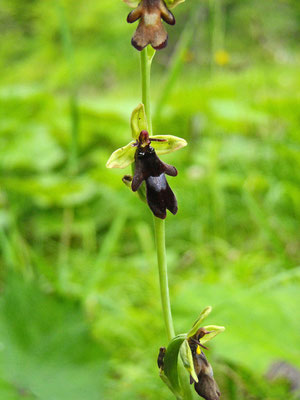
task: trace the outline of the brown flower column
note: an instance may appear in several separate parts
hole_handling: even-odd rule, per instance
[[[156,50],[166,47],[168,39],[168,35],[162,23],[162,19],[170,25],[175,25],[175,18],[168,8],[163,0],[142,0],[136,9],[129,14],[127,18],[127,22],[132,23],[140,19],[138,27],[131,41],[132,45],[139,51],[143,50],[149,44]]]

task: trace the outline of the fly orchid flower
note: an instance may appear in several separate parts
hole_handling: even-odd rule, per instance
[[[219,400],[221,394],[213,375],[213,370],[201,348],[207,349],[204,344],[226,329],[222,326],[210,325],[201,327],[203,321],[211,311],[211,307],[206,307],[202,312],[196,322],[188,333],[178,335],[173,338],[166,349],[161,347],[158,358],[158,365],[160,369],[160,376],[173,393],[177,395],[177,398],[181,398],[180,391],[180,385],[178,377],[177,362],[179,353],[184,366],[190,375],[190,383],[194,385],[195,390],[197,394],[206,400]]]
[[[167,182],[165,175],[176,176],[177,172],[176,168],[161,161],[157,155],[169,153],[186,146],[187,142],[183,139],[169,135],[159,135],[149,136],[147,124],[144,106],[145,105],[141,104],[133,111],[131,119],[132,136],[134,140],[127,145],[113,152],[106,165],[107,168],[124,168],[135,162],[133,178],[126,176],[125,182],[134,192],[138,191],[144,181],[146,185],[146,200],[151,210],[155,216],[162,219],[166,218],[166,211],[167,209],[176,215],[177,210],[177,201],[175,196]]]
[[[151,141],[163,141],[163,139],[150,139],[147,131],[143,130],[140,134],[137,144],[137,149],[135,153],[135,170],[132,182],[131,187],[134,192],[138,190],[144,180],[146,184],[146,196],[148,205],[155,216],[162,219],[166,218],[166,210],[168,209],[171,213],[176,214],[178,209],[177,204],[177,200],[166,179],[165,174],[172,176],[177,176],[177,172],[176,168],[161,161],[156,154],[154,149],[151,145]]]
[[[188,338],[188,342],[192,355],[194,370],[197,377],[197,381],[190,375],[190,383],[194,385],[195,391],[202,397],[206,400],[218,400],[221,394],[213,375],[213,370],[206,357],[204,353],[201,349],[201,347],[207,349],[201,342],[201,339],[207,334],[211,333],[204,328],[200,328],[193,336]]]
[[[129,0],[123,0],[129,5],[136,8],[128,14],[127,21],[128,23],[132,23],[140,19],[138,27],[132,39],[131,43],[136,49],[140,51],[150,44],[154,49],[158,50],[166,47],[168,39],[168,35],[162,23],[162,20],[171,25],[175,25],[175,18],[169,9],[184,1],[185,0],[143,0],[139,1]]]

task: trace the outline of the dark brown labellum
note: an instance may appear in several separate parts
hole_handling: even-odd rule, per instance
[[[196,332],[196,334],[188,339],[189,345],[192,353],[195,371],[198,378],[198,382],[194,382],[193,378],[190,376],[190,384],[194,383],[194,388],[198,395],[202,397],[206,400],[219,400],[221,395],[220,391],[216,382],[213,376],[213,370],[211,366],[207,360],[205,355],[201,349],[202,346],[199,341],[205,334],[210,333],[205,331],[205,329],[201,328]]]
[[[146,192],[147,202],[151,210],[155,216],[162,219],[166,218],[166,210],[168,209],[171,213],[176,214],[178,209],[176,197],[172,191],[166,179],[165,174],[172,176],[176,176],[177,172],[176,168],[161,161],[156,154],[154,149],[151,147],[148,132],[142,131],[140,135],[135,156],[135,171],[131,186],[133,191],[137,191],[144,180],[146,185]]]
[[[214,376],[209,376],[208,374],[202,373],[198,375],[198,382],[194,384],[195,391],[202,397],[206,400],[219,400],[221,394],[218,387],[216,382],[213,377]]]

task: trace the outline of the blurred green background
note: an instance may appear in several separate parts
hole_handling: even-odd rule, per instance
[[[0,263],[1,267],[0,330],[0,400],[94,400],[173,399],[172,395],[159,379],[156,362],[159,347],[167,344],[161,313],[151,213],[122,183],[121,177],[130,170],[106,170],[105,164],[111,152],[130,141],[129,115],[141,98],[138,52],[129,43],[135,27],[125,22],[129,9],[121,0],[51,0],[2,0],[0,6]],[[179,176],[169,180],[179,202],[178,215],[167,217],[167,241],[171,297],[176,333],[187,331],[201,310],[208,305],[215,307],[207,323],[225,325],[227,330],[210,344],[207,355],[213,366],[225,400],[298,398],[284,378],[270,382],[265,375],[275,361],[285,361],[289,368],[300,368],[300,262],[299,257],[300,233],[300,2],[296,0],[188,0],[173,10],[178,24],[168,29],[170,35],[168,48],[158,53],[154,61],[152,81],[154,133],[171,134],[185,138],[190,146],[162,158],[177,167]]]

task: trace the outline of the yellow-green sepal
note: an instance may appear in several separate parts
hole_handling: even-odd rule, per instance
[[[187,334],[187,337],[190,337],[196,334],[196,333],[201,326],[204,319],[209,315],[212,310],[212,308],[213,307],[209,306],[202,311],[197,319],[194,323],[192,328],[191,329]]]
[[[211,325],[203,326],[203,320],[209,315],[212,310],[212,307],[208,306],[202,311],[190,330],[187,334],[187,338],[191,337],[196,334],[196,333],[200,327],[204,327],[202,328],[209,333],[205,334],[200,340],[201,344],[205,344],[206,343],[212,339],[217,335],[225,330],[225,327],[216,325]]]
[[[188,372],[194,380],[196,382],[198,382],[198,378],[196,372],[194,368],[194,365],[192,353],[189,345],[187,340],[184,340],[180,348],[180,356],[184,366],[187,370]]]
[[[206,343],[212,339],[217,335],[225,331],[225,327],[223,326],[212,325],[208,325],[203,327],[207,332],[211,332],[207,334],[202,338],[200,340],[201,344],[205,344]]]
[[[158,155],[161,155],[173,152],[178,150],[186,146],[187,144],[186,140],[183,139],[172,135],[157,135],[153,136],[150,136],[151,144],[151,145],[155,150]],[[151,139],[161,140],[160,141],[156,141]]]
[[[123,147],[118,149],[112,153],[109,159],[106,164],[107,169],[108,168],[125,168],[131,164],[134,160],[135,153],[136,149],[136,147],[134,147],[135,142],[133,141],[127,145]]]
[[[139,138],[140,132],[144,130],[148,131],[148,126],[147,121],[144,104],[140,103],[133,111],[131,117],[131,124],[132,138],[135,140]]]

